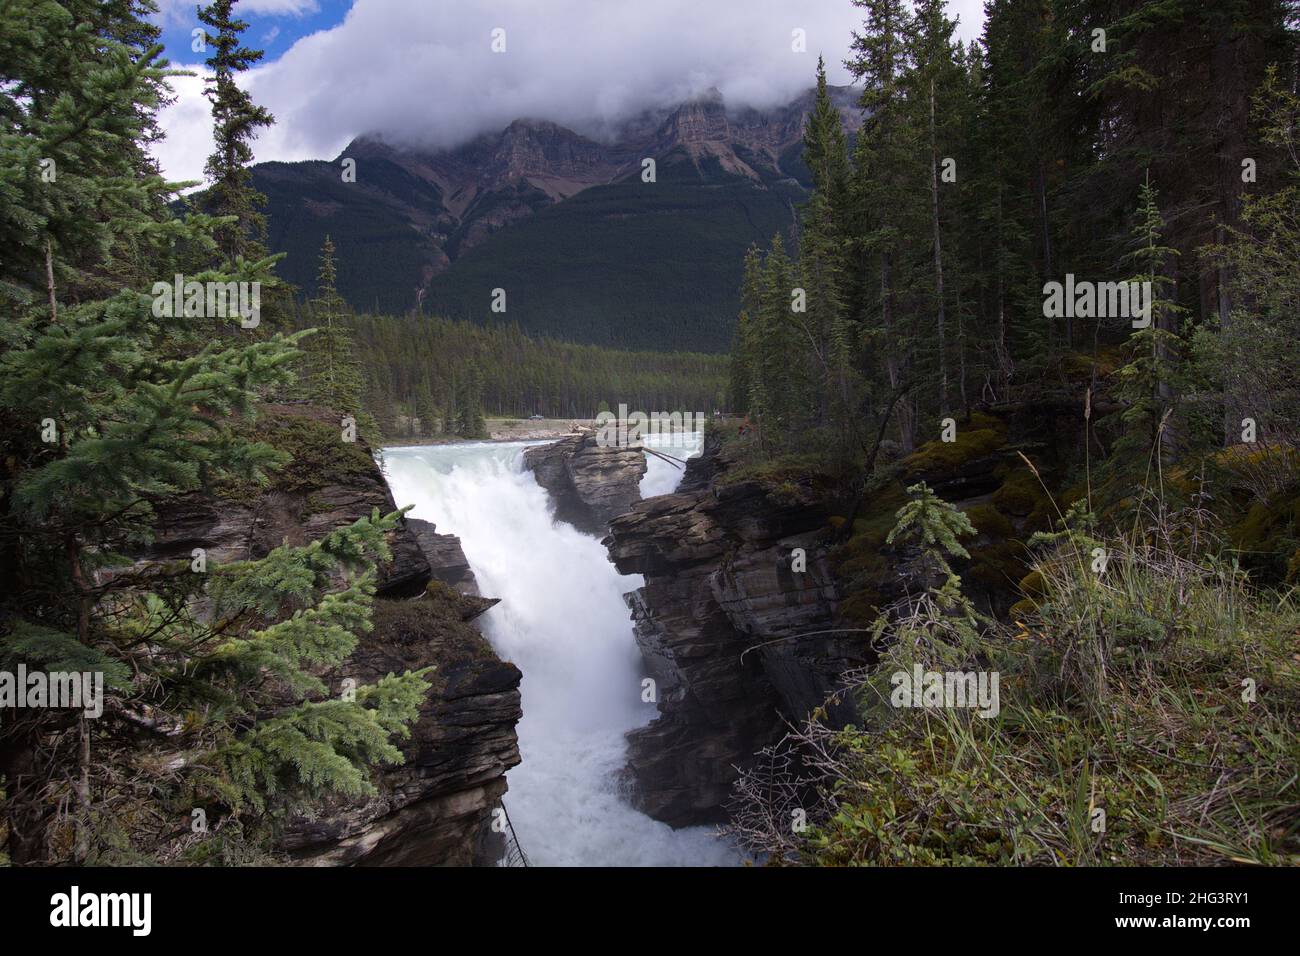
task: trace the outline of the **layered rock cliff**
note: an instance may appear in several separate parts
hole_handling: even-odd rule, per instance
[[[740,767],[748,766],[757,750],[781,737],[785,721],[800,719],[836,689],[842,671],[867,663],[860,635],[832,631],[839,595],[827,561],[831,499],[815,475],[795,476],[783,483],[727,479],[732,466],[725,449],[710,435],[701,457],[691,461],[677,493],[645,500],[612,521],[605,543],[620,573],[645,575],[645,585],[628,596],[638,643],[658,684],[660,714],[652,723],[629,734],[628,772],[636,802],[651,816],[677,826],[725,819],[724,807]]]
[[[628,511],[640,498],[639,484],[647,469],[645,454],[638,448],[601,447],[594,432],[581,432],[554,443],[528,449],[524,455],[524,467],[533,472],[539,484],[549,492],[555,505],[556,517],[592,534],[603,535],[611,519]]]
[[[492,865],[504,852],[502,837],[491,830],[492,814],[507,789],[504,773],[520,761],[514,726],[520,717],[519,669],[498,659],[482,635],[467,623],[497,601],[461,595],[435,580],[424,597],[409,601],[376,601],[373,632],[364,638],[348,661],[328,677],[331,687],[350,676],[362,685],[390,673],[433,665],[432,685],[409,738],[399,743],[405,762],[382,770],[378,781],[379,795],[363,804],[336,802],[315,817],[295,819],[287,827],[281,846],[300,862],[315,865]]]
[[[432,577],[450,586],[462,594],[477,596],[479,592],[477,583],[457,536],[450,534],[438,534],[433,523],[419,519],[407,518],[406,525],[415,538],[429,563]]]
[[[307,405],[266,405],[250,434],[292,457],[287,464],[274,474],[268,487],[232,484],[218,486],[212,494],[194,492],[168,502],[159,513],[153,543],[142,559],[150,561],[190,560],[192,549],[203,548],[210,565],[259,558],[281,544],[303,545],[378,509],[384,514],[397,509],[369,446],[362,441],[342,442],[339,416]],[[376,592],[381,597],[399,598],[420,595],[431,576],[430,562],[404,520],[398,530],[387,536],[392,559],[379,565]]]
[[[457,538],[438,534],[430,523],[405,518],[388,537],[393,559],[380,566],[371,632],[363,634],[350,658],[322,678],[331,689],[352,677],[360,686],[388,674],[432,666],[431,687],[409,738],[398,741],[405,763],[378,768],[376,797],[364,802],[335,801],[311,816],[287,821],[279,848],[301,863],[320,865],[460,865],[493,863],[502,849],[490,828],[492,814],[506,789],[505,772],[521,761],[514,727],[520,717],[519,669],[500,660],[470,621],[498,602],[480,597]],[[371,513],[397,509],[368,445],[341,441],[337,416],[309,406],[266,406],[253,429],[258,438],[293,456],[268,487],[222,487],[211,495],[191,494],[159,513],[155,541],[140,563],[190,558],[193,548],[204,548],[209,564],[260,557],[282,543],[302,544]]]

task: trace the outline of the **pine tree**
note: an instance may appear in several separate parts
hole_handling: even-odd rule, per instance
[[[806,313],[792,313],[791,319],[804,334],[799,349],[815,361],[816,368],[803,375],[805,383],[793,382],[791,387],[808,389],[816,396],[815,423],[821,425],[833,414],[839,427],[847,427],[850,415],[849,380],[850,345],[842,294],[843,273],[830,202],[822,193],[816,192],[805,211],[801,236],[799,265],[800,283],[806,294]]]
[[[24,4],[7,6],[0,41],[5,80],[0,86],[0,154],[0,249],[0,306],[23,308],[39,301],[49,310],[46,320],[58,320],[55,289],[69,300],[113,294],[118,276],[140,277],[139,262],[160,240],[155,232],[120,229],[111,216],[129,222],[147,219],[155,208],[162,181],[143,148],[146,139],[156,136],[155,110],[163,103],[169,71],[157,43],[158,29],[135,14],[130,4],[71,0],[60,4]],[[17,341],[17,330],[6,320],[0,342]],[[130,189],[117,188],[128,178],[135,179]]]
[[[483,375],[476,361],[471,360],[467,365],[461,378],[456,417],[456,433],[466,438],[487,438],[487,431],[482,406]]]
[[[977,534],[967,514],[935,495],[924,481],[906,488],[911,500],[897,511],[896,522],[885,540],[908,554],[905,573],[920,585],[921,590],[904,598],[900,605],[880,615],[873,626],[877,642],[892,630],[888,663],[880,669],[883,675],[918,662],[926,666],[959,667],[969,662],[984,621],[962,589],[962,581],[949,562],[949,558],[970,558],[959,538]]]
[[[933,312],[935,316],[935,352],[937,361],[938,413],[945,416],[950,408],[950,384],[948,366],[948,332],[941,217],[939,144],[942,138],[950,152],[955,152],[953,115],[962,79],[951,38],[956,24],[946,17],[944,0],[919,0],[909,41],[911,66],[903,81],[909,92],[913,110],[922,114],[914,123],[925,130],[933,269]]]
[[[1176,384],[1181,378],[1181,316],[1187,311],[1166,295],[1174,280],[1170,276],[1171,261],[1179,252],[1163,244],[1164,222],[1157,201],[1157,193],[1148,178],[1140,188],[1139,203],[1132,231],[1133,248],[1121,261],[1138,269],[1125,281],[1150,288],[1146,317],[1150,324],[1133,332],[1129,341],[1129,362],[1119,370],[1119,394],[1128,406],[1119,415],[1122,431],[1113,448],[1107,471],[1125,478],[1119,493],[1126,494],[1131,490],[1127,485],[1130,480],[1150,481],[1153,486],[1162,468],[1170,462],[1175,444],[1171,436]]]
[[[757,411],[751,404],[755,396],[753,390],[758,384],[754,378],[758,374],[755,339],[758,318],[762,305],[761,293],[762,257],[757,245],[751,245],[745,255],[741,291],[741,308],[734,334],[729,389],[731,409],[738,414]]]
[[[427,372],[420,378],[415,394],[415,414],[418,418],[420,434],[427,437],[436,435],[440,429],[441,417],[434,400],[434,388],[430,376]]]
[[[236,77],[262,59],[263,52],[243,46],[241,36],[249,24],[236,18],[233,9],[237,0],[214,0],[198,11],[199,20],[207,27],[205,42],[214,50],[205,62],[214,74],[205,81],[205,93],[212,105],[215,147],[205,166],[205,173],[212,182],[207,198],[208,207],[213,214],[234,219],[217,226],[216,234],[219,247],[231,263],[241,256],[256,259],[264,255],[265,218],[259,210],[266,200],[253,187],[249,165],[253,159],[252,142],[259,128],[272,125],[275,119],[264,107],[254,104],[250,95],[238,86]]]
[[[1207,447],[1241,443],[1247,418],[1257,424],[1256,441],[1262,463],[1272,474],[1258,474],[1258,490],[1270,493],[1285,485],[1295,472],[1293,449],[1300,445],[1300,347],[1300,223],[1295,210],[1300,209],[1300,97],[1277,69],[1271,69],[1254,100],[1253,113],[1261,128],[1262,166],[1275,168],[1270,177],[1283,185],[1274,192],[1244,196],[1240,225],[1227,229],[1227,242],[1212,249],[1230,283],[1232,309],[1223,320],[1208,323],[1197,338],[1197,368],[1204,380],[1203,390],[1221,395],[1223,421],[1204,438]]]
[[[773,450],[792,439],[798,420],[797,406],[807,400],[807,393],[799,390],[802,377],[790,359],[797,354],[792,316],[793,271],[781,237],[778,233],[773,238],[764,263],[760,289],[761,303],[754,328],[754,370],[751,376],[751,415],[756,418],[762,443],[766,450]]]
[[[966,138],[980,159],[966,166],[970,174],[959,177],[977,201],[976,234],[990,238],[980,268],[985,326],[994,330],[991,359],[992,373],[981,391],[986,399],[995,396],[1005,400],[1014,383],[1040,371],[1048,357],[1049,329],[1044,327],[1041,314],[1041,290],[1046,264],[1035,261],[1035,248],[1044,235],[1039,189],[1046,136],[1042,131],[1050,98],[1038,62],[1044,55],[1044,23],[1051,23],[1051,0],[994,0],[989,5],[982,41],[985,56],[977,117],[972,119],[972,134]]]
[[[975,535],[975,530],[966,514],[940,498],[923,481],[906,489],[912,500],[898,510],[895,525],[886,538],[886,544],[909,544],[919,549],[922,564],[928,572],[936,574],[944,581],[956,576],[948,561],[949,557],[969,559],[970,555],[957,539],[964,535]]]
[[[856,432],[855,399],[850,393],[855,358],[846,279],[848,238],[851,234],[849,199],[851,171],[841,116],[830,100],[823,60],[819,58],[814,109],[805,126],[805,159],[813,173],[814,192],[803,213],[800,241],[800,270],[802,284],[808,295],[807,321],[800,323],[809,339],[809,348],[816,361],[821,384],[817,414],[819,423],[832,416],[839,434],[836,444],[842,449],[850,447],[848,432]],[[861,444],[855,436],[851,445]]]
[[[302,369],[303,387],[299,390],[305,398],[337,412],[355,415],[359,410],[363,384],[357,349],[350,330],[344,323],[348,310],[337,290],[337,280],[334,245],[327,234],[322,246],[316,298],[311,301],[311,320],[316,326],[315,332],[304,344],[305,355]]]
[[[466,438],[487,438],[487,426],[482,408],[482,389],[484,385],[484,377],[476,359],[470,359],[461,370],[460,376],[451,382],[452,401],[447,405],[448,415],[445,431]]]
[[[917,215],[919,138],[907,106],[903,80],[910,65],[908,39],[912,32],[912,20],[900,0],[854,0],[854,5],[866,10],[863,31],[853,33],[848,69],[864,87],[859,101],[865,115],[854,156],[853,198],[855,229],[855,262],[849,272],[863,279],[852,302],[873,352],[881,356],[886,389],[891,396],[905,389],[915,337],[913,317],[904,314],[902,291],[910,281],[906,244]],[[915,446],[916,414],[910,395],[899,402],[897,416],[901,444],[907,452]]]
[[[750,373],[748,356],[749,350],[748,341],[751,335],[749,314],[743,308],[738,315],[733,335],[733,342],[730,357],[730,372],[727,389],[726,408],[736,415],[742,415],[748,411],[749,400],[749,377]]]
[[[822,194],[830,207],[832,216],[838,223],[845,212],[850,176],[848,149],[841,116],[830,97],[823,58],[819,57],[817,69],[816,91],[813,109],[806,123],[804,133],[804,160],[812,174],[814,191]]]

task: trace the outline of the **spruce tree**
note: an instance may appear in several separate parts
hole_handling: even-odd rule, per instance
[[[910,65],[911,17],[900,0],[854,0],[854,5],[866,11],[862,32],[854,32],[848,69],[864,88],[859,101],[865,115],[855,149],[853,192],[856,256],[849,273],[861,277],[853,305],[874,354],[880,355],[886,393],[897,394],[908,380],[915,341],[915,318],[902,293],[911,281],[907,244],[919,214],[918,162],[920,139],[907,105],[903,80]],[[902,447],[909,452],[916,444],[916,412],[910,394],[899,402],[897,416]]]
[[[729,387],[731,409],[738,414],[755,413],[763,404],[761,394],[757,396],[753,389],[760,387],[755,378],[758,374],[755,339],[762,302],[760,285],[762,270],[762,258],[757,245],[751,245],[745,256],[741,289],[741,308],[733,338]],[[759,405],[753,405],[756,397]]]
[[[823,58],[819,57],[817,68],[814,107],[805,125],[804,138],[804,160],[812,175],[814,190],[824,196],[837,222],[845,213],[850,176],[848,149],[841,116],[830,97]]]
[[[1170,462],[1175,446],[1172,420],[1177,385],[1182,377],[1181,317],[1186,310],[1169,297],[1171,261],[1179,252],[1163,243],[1164,222],[1157,201],[1157,193],[1148,178],[1141,187],[1132,233],[1132,250],[1120,261],[1137,268],[1125,281],[1149,289],[1145,327],[1133,331],[1129,339],[1129,361],[1119,371],[1119,394],[1127,406],[1118,416],[1122,433],[1116,441],[1106,470],[1121,479],[1120,495],[1131,493],[1130,482],[1138,481],[1155,486],[1163,467]]]
[[[416,413],[419,421],[420,433],[426,437],[434,436],[439,430],[439,414],[433,402],[431,386],[426,382],[417,393],[416,402]]]
[[[895,524],[885,542],[902,550],[905,556],[905,574],[919,586],[919,590],[904,597],[895,607],[881,614],[872,627],[878,642],[891,630],[892,645],[887,653],[888,662],[881,670],[882,676],[900,668],[907,670],[916,662],[928,667],[954,668],[968,665],[978,644],[981,627],[986,623],[962,589],[961,578],[951,566],[950,558],[968,559],[970,555],[958,539],[978,533],[966,514],[937,496],[923,481],[906,489],[911,500],[897,511]]]
[[[455,433],[466,438],[483,438],[488,437],[482,405],[483,378],[481,369],[476,361],[471,360],[466,366],[460,379],[455,420]]]
[[[208,208],[215,215],[235,218],[216,227],[217,244],[231,263],[240,256],[259,258],[264,255],[265,219],[260,210],[266,199],[254,189],[249,165],[253,159],[252,142],[259,128],[272,125],[275,119],[265,108],[254,103],[250,95],[237,85],[237,76],[261,60],[264,52],[243,46],[241,35],[248,27],[248,23],[237,18],[233,11],[237,0],[213,0],[208,6],[198,9],[199,20],[206,26],[205,41],[213,53],[205,62],[214,74],[205,81],[205,94],[211,102],[214,122],[214,151],[205,165],[205,174],[212,184],[207,197]]]
[[[1257,487],[1270,494],[1288,481],[1295,471],[1292,450],[1300,445],[1300,297],[1300,216],[1300,97],[1278,69],[1271,69],[1254,99],[1253,114],[1260,125],[1264,162],[1273,158],[1271,178],[1282,185],[1276,191],[1244,195],[1240,225],[1228,229],[1227,242],[1213,250],[1231,281],[1231,310],[1222,320],[1208,323],[1197,337],[1197,364],[1205,392],[1220,398],[1223,417],[1203,440],[1210,449],[1242,442],[1247,418],[1257,424],[1256,446],[1270,474],[1260,474]]]
[[[356,346],[351,331],[344,323],[348,312],[347,307],[337,290],[337,276],[334,244],[327,234],[322,245],[316,297],[311,302],[311,320],[315,327],[314,334],[304,342],[305,357],[302,364],[303,396],[335,412],[356,415],[359,410],[363,384]]]
[[[976,116],[971,119],[972,134],[965,139],[976,153],[959,182],[967,185],[976,205],[975,235],[989,240],[977,252],[977,267],[981,274],[981,309],[985,327],[992,330],[989,379],[981,389],[984,398],[1006,399],[1013,385],[1044,366],[1048,336],[1041,315],[1041,277],[1034,259],[1035,237],[1040,234],[1037,199],[1030,190],[1037,177],[1026,177],[1026,171],[1038,168],[1041,137],[1034,134],[1047,98],[1040,76],[1033,68],[1041,45],[1041,26],[1050,8],[1050,0],[994,0],[989,6],[982,41],[985,59]]]
[[[925,178],[930,200],[930,230],[932,246],[932,310],[934,317],[934,346],[938,387],[938,413],[945,416],[950,408],[951,388],[948,364],[948,306],[945,285],[940,176],[940,143],[950,154],[956,145],[953,117],[962,78],[952,41],[955,23],[946,17],[944,0],[919,0],[909,41],[911,65],[903,81],[908,90],[915,126],[924,130],[925,155],[928,174]]]
[[[839,428],[848,427],[850,413],[849,380],[850,344],[842,294],[843,270],[829,198],[816,191],[804,213],[799,263],[800,283],[806,294],[806,312],[793,312],[790,319],[804,333],[798,349],[815,363],[815,368],[799,369],[799,364],[791,362],[791,373],[804,372],[790,387],[807,390],[814,398],[813,420],[816,425],[824,425],[832,414]]]
[[[807,400],[807,395],[797,393],[801,378],[791,360],[797,353],[791,316],[792,292],[795,287],[793,270],[781,236],[776,234],[765,258],[760,288],[761,303],[754,329],[754,372],[751,379],[751,413],[757,420],[761,442],[765,450],[771,451],[789,443],[794,436],[796,425],[796,406]]]

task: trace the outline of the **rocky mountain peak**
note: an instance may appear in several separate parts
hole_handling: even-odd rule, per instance
[[[670,116],[660,129],[658,139],[687,145],[704,142],[724,142],[729,138],[731,131],[725,104],[720,92],[715,88],[680,105]]]
[[[276,251],[287,252],[282,274],[301,287],[314,287],[320,246],[326,233],[334,239],[342,260],[368,263],[341,278],[340,292],[357,308],[402,312],[413,308],[413,288],[428,290],[427,307],[461,312],[480,300],[481,277],[461,261],[503,232],[524,237],[491,253],[506,270],[528,269],[557,255],[556,239],[564,243],[632,216],[642,225],[628,234],[651,244],[681,240],[682,229],[718,231],[721,216],[726,243],[710,245],[713,298],[687,309],[694,322],[732,313],[737,279],[732,273],[745,248],[783,228],[809,184],[800,159],[804,121],[814,101],[811,89],[785,104],[757,108],[729,105],[717,89],[709,89],[685,102],[650,108],[611,129],[597,137],[544,118],[528,115],[450,148],[421,146],[419,129],[399,135],[360,135],[331,163],[262,164],[254,168],[255,181],[268,199],[268,212],[280,231],[271,239]],[[564,204],[593,188],[604,188],[603,195],[542,226],[531,226],[540,210]],[[849,134],[861,124],[853,90],[831,88]],[[593,283],[608,283],[606,304],[622,301],[626,291],[613,268],[587,273]],[[665,190],[638,190],[643,159],[656,158]],[[359,162],[356,183],[340,181],[338,160],[348,156]],[[627,250],[606,244],[598,259],[619,259]],[[668,193],[682,200],[700,185],[710,191],[664,206]],[[538,309],[548,299],[544,288],[527,299]],[[656,309],[681,309],[652,295]]]
[[[486,178],[502,177],[511,180],[530,175],[555,176],[568,176],[602,166],[607,162],[601,145],[553,122],[533,119],[520,119],[511,123],[500,136],[493,157],[494,163],[482,171]]]

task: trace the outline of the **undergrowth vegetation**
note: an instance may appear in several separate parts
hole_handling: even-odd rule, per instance
[[[1300,861],[1300,611],[1294,591],[1258,587],[1219,538],[1209,513],[1199,508],[1170,514],[1151,502],[1125,532],[1102,534],[1083,502],[1058,517],[1056,532],[1034,535],[1032,585],[1011,624],[976,614],[947,562],[965,552],[957,538],[973,536],[968,518],[914,485],[889,538],[907,538],[913,592],[881,612],[872,632],[882,659],[870,672],[847,675],[844,693],[859,699],[861,723],[841,729],[828,728],[817,715],[766,752],[739,784],[732,832],[773,862],[833,865],[1136,865],[1293,864]],[[895,706],[889,685],[918,665],[925,672],[998,674],[995,715],[935,699],[934,706]]]

